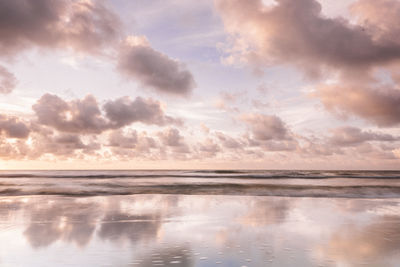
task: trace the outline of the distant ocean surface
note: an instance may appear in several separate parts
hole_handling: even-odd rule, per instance
[[[253,170],[249,171],[241,170],[173,170],[163,171],[135,170],[81,171],[0,171],[0,196],[28,196],[37,195],[86,196],[128,195],[145,194],[172,194],[195,195],[231,195],[264,196],[349,198],[400,198],[400,171],[289,171]]]

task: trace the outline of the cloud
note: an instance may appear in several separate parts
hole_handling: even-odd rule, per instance
[[[167,128],[167,129],[163,131],[158,133],[158,135],[163,145],[167,147],[172,148],[173,153],[190,153],[190,151],[189,147],[185,142],[184,138],[180,133],[178,129],[174,128]]]
[[[179,130],[178,130],[174,128],[170,128],[165,131],[159,133],[159,136],[163,143],[164,144],[168,146],[174,146],[174,147],[182,145],[183,137],[180,135]]]
[[[231,62],[239,61],[251,64],[259,69],[273,65],[294,65],[308,76],[320,78],[323,73],[325,77],[337,79],[337,84],[323,84],[318,86],[316,96],[320,99],[325,107],[330,111],[343,114],[351,114],[367,120],[379,126],[397,126],[400,122],[400,91],[397,85],[377,84],[379,79],[383,80],[378,71],[383,71],[390,75],[394,83],[399,82],[400,44],[400,20],[398,14],[400,10],[400,2],[392,0],[358,0],[350,6],[352,17],[350,21],[341,17],[335,18],[326,17],[321,13],[321,4],[314,0],[277,0],[272,4],[267,5],[260,0],[232,0],[216,0],[216,6],[222,17],[226,30],[230,35],[232,44],[226,48],[227,56],[226,61]]]
[[[81,133],[85,134],[94,133],[100,133],[106,130],[113,129],[117,129],[131,124],[135,122],[141,122],[147,124],[163,125],[172,124],[181,124],[181,121],[166,115],[161,108],[161,103],[151,99],[145,99],[138,97],[133,101],[128,97],[122,97],[115,100],[108,100],[101,108],[94,96],[88,95],[82,99],[78,99],[70,101],[66,101],[55,95],[49,94],[45,94],[33,105],[33,109],[37,117],[39,124],[51,127],[62,132]]]
[[[125,41],[120,42],[124,33],[120,18],[101,0],[39,0],[33,3],[27,0],[18,0],[12,1],[0,0],[0,57],[8,59],[13,58],[24,50],[39,48],[44,50],[55,49],[71,50],[80,53],[98,54],[107,53],[118,61],[114,62],[118,69],[128,77],[140,82],[143,86],[152,88],[160,92],[169,93],[177,95],[186,95],[196,86],[192,75],[181,62],[170,58],[166,55],[153,49],[145,37],[128,36]],[[0,93],[10,93],[15,86],[16,81],[14,76],[0,66]]]
[[[229,112],[238,112],[240,111],[238,107],[236,105],[241,103],[242,104],[247,101],[247,96],[245,91],[241,92],[233,93],[232,93],[224,91],[220,92],[219,97],[215,99],[215,101],[214,106],[219,109]]]
[[[217,0],[216,5],[222,17],[226,30],[231,36],[233,40],[233,46],[228,49],[228,61],[236,58],[240,60],[254,64],[258,67],[268,66],[272,64],[292,64],[307,72],[308,75],[315,76],[325,69],[353,71],[367,70],[373,66],[391,63],[400,59],[400,44],[398,40],[398,26],[391,27],[387,25],[398,25],[398,17],[390,15],[391,22],[384,22],[384,30],[368,23],[351,23],[343,18],[327,18],[321,12],[321,6],[316,0],[277,0],[274,5],[266,5],[260,0]],[[384,21],[386,13],[382,12],[379,21]],[[355,13],[362,12],[362,8],[353,8]],[[379,3],[374,3],[374,8],[379,9]],[[363,4],[365,0],[360,0],[359,3]],[[375,23],[378,19],[369,22]],[[387,0],[385,2],[395,2]]]
[[[33,109],[36,114],[40,124],[52,127],[60,131],[65,132],[95,133],[99,133],[109,128],[109,123],[102,115],[99,107],[97,101],[94,96],[90,95],[87,96],[81,100],[78,99],[68,102],[55,95],[45,94],[33,105]]]
[[[290,139],[289,133],[288,129],[282,120],[278,117],[274,115],[254,114],[250,114],[242,116],[243,121],[245,121],[250,127],[253,136],[255,140],[261,141],[276,140],[286,140]]]
[[[210,138],[207,138],[201,142],[198,142],[198,150],[200,151],[201,155],[200,155],[202,159],[202,156],[210,157],[214,157],[215,156],[222,151],[220,145]]]
[[[361,144],[367,141],[381,141],[390,142],[399,141],[400,139],[399,137],[395,137],[389,134],[385,134],[368,131],[363,131],[360,129],[355,127],[351,127],[347,126],[348,127],[342,127],[332,130],[333,135],[330,137],[329,142],[336,146],[352,146]]]
[[[245,146],[244,145],[241,139],[234,138],[221,132],[216,132],[216,135],[219,141],[223,146],[224,147],[228,149],[241,149]]]
[[[71,49],[82,52],[97,52],[102,48],[118,39],[121,29],[120,21],[116,15],[108,7],[104,5],[104,1],[78,0],[69,1],[65,0],[53,1],[55,0],[38,0],[34,2],[27,0],[18,0],[12,1],[0,0],[0,56],[12,56],[25,49],[33,47],[48,48],[64,48]]]
[[[24,154],[25,158],[36,159],[47,155],[51,155],[58,159],[79,158],[83,158],[86,156],[94,156],[101,148],[101,143],[97,142],[96,137],[94,136],[83,136],[78,133],[59,133],[51,131],[47,133],[43,132],[33,132],[31,136],[32,140],[28,150]]]
[[[0,66],[0,94],[7,94],[9,93],[16,87],[17,81],[16,77],[5,68],[2,66]]]
[[[63,145],[64,147],[72,149],[72,150],[81,149],[85,148],[86,146],[82,141],[80,137],[80,136],[72,134],[60,134],[62,135],[55,136],[52,143],[55,144],[59,145]]]
[[[362,83],[355,84],[342,81],[340,84],[320,85],[317,89],[314,95],[320,99],[327,110],[343,115],[350,114],[358,116],[379,126],[395,126],[400,124],[400,89],[387,85],[379,85],[375,86]]]
[[[364,166],[360,168],[376,168],[385,161],[396,163],[396,150],[400,141],[400,137],[372,130],[363,130],[359,128],[351,126],[345,126],[329,130],[330,136],[323,136],[316,137],[312,135],[308,137],[296,135],[299,147],[296,152],[300,155],[306,155],[308,159],[313,158],[320,160],[324,158],[330,159],[335,163],[342,162],[345,168],[352,168],[357,165]],[[352,159],[351,163],[347,164],[348,158]]]
[[[145,124],[154,124],[158,125],[175,124],[181,124],[181,121],[165,115],[161,107],[161,103],[150,98],[146,99],[139,97],[132,101],[129,97],[122,97],[112,101],[105,102],[104,109],[107,117],[111,123],[114,128],[118,128],[123,126],[128,125],[134,122],[141,122]]]
[[[253,113],[249,114],[245,114],[241,116],[241,120],[245,122],[249,126],[250,132],[245,134],[247,146],[252,147],[259,147],[266,151],[291,151],[296,150],[298,146],[297,141],[294,137],[290,130],[287,126],[278,116],[274,115],[267,115],[259,113]]]
[[[4,58],[8,61],[13,60],[17,55],[26,50],[34,48],[38,48],[47,51],[50,49],[65,49],[80,53],[101,54],[114,45],[119,41],[122,34],[122,25],[117,15],[107,6],[103,0],[38,0],[33,2],[29,0],[18,0],[12,1],[0,0],[0,58]],[[15,88],[17,80],[13,74],[9,72],[3,67],[0,66],[0,94],[8,94]]]
[[[29,128],[25,123],[18,119],[13,117],[7,117],[3,115],[0,115],[0,134],[5,133],[7,137],[11,138],[15,138],[24,139],[28,137],[30,132]]]
[[[55,95],[45,94],[32,106],[36,116],[29,120],[6,116],[0,116],[0,157],[5,160],[66,160],[97,161],[101,162],[118,160],[123,161],[135,159],[139,161],[182,160],[202,161],[217,164],[222,161],[231,163],[240,161],[258,164],[265,160],[280,161],[284,160],[298,164],[306,159],[306,164],[326,164],[331,159],[341,163],[350,157],[360,164],[380,163],[395,164],[400,137],[371,130],[364,130],[353,127],[344,127],[333,129],[330,135],[321,137],[305,136],[294,133],[279,116],[259,113],[243,114],[240,119],[248,128],[244,131],[233,136],[227,132],[210,130],[194,133],[191,128],[177,129],[171,125],[180,121],[165,115],[160,102],[150,99],[124,97],[114,100],[104,101],[101,106],[93,96],[89,95],[81,99],[65,100]],[[149,132],[131,129],[130,125],[136,122],[167,127]]]
[[[122,148],[126,148],[130,149],[135,148],[138,142],[138,136],[137,131],[133,130],[129,131],[125,136],[124,132],[120,129],[118,130],[112,131],[109,136],[109,146],[114,147]]]
[[[26,158],[28,153],[30,150],[28,146],[26,144],[24,139],[16,139],[11,141],[4,137],[0,136],[0,158],[5,160],[12,159],[17,160]]]
[[[119,51],[117,69],[128,77],[138,81],[143,85],[151,88],[159,92],[178,95],[187,95],[195,86],[195,82],[192,75],[183,64],[153,49],[145,37],[141,36],[129,36],[121,46]]]
[[[350,6],[350,11],[356,18],[358,23],[362,25],[372,36],[373,40],[382,43],[392,43],[396,45],[400,45],[400,20],[399,16],[400,10],[400,2],[392,0],[358,0]]]
[[[108,143],[106,146],[110,147],[113,154],[121,159],[125,159],[129,160],[133,158],[149,159],[153,159],[157,158],[156,150],[157,151],[165,148],[160,148],[160,144],[152,137],[147,134],[147,132],[139,132],[135,130],[129,129],[121,130],[123,129],[119,129],[111,132],[108,137]]]
[[[33,48],[52,49],[66,49],[81,53],[97,54],[109,51],[113,54],[117,53],[117,68],[128,77],[138,81],[143,85],[161,92],[182,95],[187,94],[196,86],[192,75],[181,62],[170,58],[166,55],[153,49],[145,37],[128,36],[118,48],[123,32],[122,24],[118,16],[101,0],[62,0],[58,1],[50,0],[39,0],[33,3],[27,0],[18,0],[12,1],[0,0],[0,57],[12,58],[25,50]],[[15,85],[12,75],[0,67],[0,93],[9,93]]]

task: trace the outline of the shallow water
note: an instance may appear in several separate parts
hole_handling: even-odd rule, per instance
[[[0,181],[3,185],[3,190],[7,189],[6,182],[19,189],[19,194],[12,195],[8,192],[0,196],[0,266],[196,266],[400,266],[400,198],[378,190],[384,186],[388,188],[398,186],[397,173],[391,173],[392,177],[377,177],[376,173],[358,173],[358,177],[341,177],[336,173],[325,179],[318,178],[302,179],[290,177],[282,179],[238,177],[208,177],[194,178],[185,172],[183,177],[177,177],[176,172],[169,176],[159,172],[157,177],[142,177],[136,172],[105,173],[99,172],[72,172],[36,172],[31,178],[3,172]],[[133,194],[136,186],[148,186],[159,193]],[[360,192],[349,190],[348,196],[332,197],[344,187],[360,188]],[[273,186],[284,192],[287,196],[267,196]],[[317,197],[298,197],[298,195],[315,195],[317,186],[324,188]],[[213,176],[228,176],[236,173],[207,172]],[[126,194],[120,195],[113,188],[126,190]],[[245,190],[248,184],[254,185],[251,190]],[[227,189],[232,183],[235,190]],[[258,176],[267,174],[258,171]]]
[[[0,266],[193,266],[400,266],[400,199],[365,199],[293,198],[254,196],[158,195],[113,196],[80,198],[55,196],[1,197],[0,202]]]

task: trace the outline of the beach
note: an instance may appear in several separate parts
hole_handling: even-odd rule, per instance
[[[202,267],[400,267],[400,0],[228,0],[184,1],[136,0],[0,0],[0,267],[151,267],[155,266]]]
[[[370,178],[378,173],[363,174],[362,178],[353,178],[360,173],[346,174],[353,177],[331,178],[293,179],[267,177],[272,172],[208,173],[198,178],[191,172],[114,172],[106,172],[60,172],[30,173],[32,177],[19,173],[2,173],[1,184],[8,182],[9,189],[19,183],[20,190],[9,191],[0,197],[0,266],[239,266],[397,266],[400,259],[400,199],[393,191],[387,196],[382,195],[387,191],[373,190],[374,183],[379,190],[379,177]],[[313,197],[307,195],[313,194],[312,190],[304,190],[304,196],[290,195],[291,190],[284,190],[275,196],[266,194],[267,188],[240,192],[239,185],[224,194],[220,189],[213,191],[209,187],[201,188],[210,175],[217,188],[227,184],[247,184],[245,179],[256,179],[258,184],[290,185],[311,183],[334,187],[335,179],[348,179],[347,186],[354,186],[358,179],[369,179],[367,190],[359,196],[339,196],[333,190],[324,197],[319,193]],[[156,193],[152,192],[127,194],[110,190],[104,195],[95,183],[103,183],[105,191],[119,183],[122,187],[155,186]],[[183,180],[193,188],[197,187],[192,195],[187,191],[179,192]],[[391,182],[396,185],[395,173],[391,173]],[[214,176],[222,176],[217,183]],[[178,187],[171,191],[172,184]],[[247,176],[247,178],[226,176]],[[167,188],[165,192],[161,190],[163,186]]]

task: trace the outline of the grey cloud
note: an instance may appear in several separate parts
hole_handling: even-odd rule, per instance
[[[369,161],[374,164],[380,160],[396,160],[396,150],[400,141],[400,137],[372,130],[364,130],[351,126],[345,126],[336,128],[329,130],[331,135],[322,137],[307,137],[303,136],[299,137],[299,140],[297,152],[311,158],[314,157],[321,158],[326,156],[337,159],[341,157],[346,158],[351,157],[355,165],[357,161],[365,163]]]
[[[216,135],[218,139],[225,148],[232,149],[239,149],[243,148],[244,144],[238,139],[236,139],[221,132],[217,132]]]
[[[297,142],[293,140],[286,140],[282,141],[269,141],[262,143],[261,142],[261,146],[264,150],[271,151],[293,151],[297,149],[298,147]]]
[[[11,1],[5,0],[0,0],[0,57],[9,61],[13,59],[22,51],[32,48],[39,48],[44,50],[55,49],[68,49],[76,52],[98,54],[103,53],[104,49],[116,44],[119,40],[122,33],[122,25],[117,15],[113,13],[103,0],[15,0]],[[15,88],[17,80],[15,76],[0,66],[0,93],[6,94],[11,92]]]
[[[329,140],[331,144],[338,146],[352,146],[361,144],[367,141],[381,141],[392,142],[400,140],[400,138],[387,134],[377,133],[369,131],[362,131],[361,129],[354,127],[340,127],[342,128],[337,128],[332,131],[332,135]]]
[[[7,138],[1,137],[0,135],[0,158],[4,160],[12,159],[16,160],[17,159],[21,159],[25,158],[26,155],[29,150],[29,149],[23,139],[16,139],[15,142],[8,142]]]
[[[307,140],[300,149],[301,153],[312,156],[316,156],[320,157],[325,156],[330,156],[334,154],[335,153],[337,154],[341,152],[341,150],[335,149],[335,150],[331,147],[324,144],[319,143],[310,141],[311,140]]]
[[[79,136],[70,134],[62,134],[64,135],[56,136],[54,139],[54,143],[60,144],[73,149],[81,149],[85,147]]]
[[[209,138],[208,138],[203,141],[198,143],[198,147],[199,151],[207,156],[216,156],[217,153],[221,152],[221,148],[218,143],[216,143],[213,139]]]
[[[38,122],[41,124],[52,127],[60,131],[65,132],[97,133],[99,133],[108,128],[108,122],[103,118],[96,99],[91,94],[80,100],[76,100],[67,102],[55,95],[45,94],[32,106],[38,118]]]
[[[46,154],[50,154],[65,158],[71,158],[78,157],[84,155],[90,155],[94,153],[101,148],[100,144],[96,142],[95,138],[92,136],[84,142],[79,134],[69,133],[62,133],[46,135],[40,134],[33,134],[33,146],[32,151],[28,151],[27,156],[33,158],[38,158]]]
[[[268,115],[257,113],[243,115],[241,119],[248,125],[250,129],[250,133],[246,137],[248,146],[253,147],[259,147],[265,151],[295,151],[298,147],[298,143],[294,136],[288,127],[278,116],[274,115]]]
[[[163,143],[164,144],[168,146],[178,146],[182,145],[183,137],[180,135],[179,130],[178,130],[174,128],[170,128],[158,134],[160,138]]]
[[[170,58],[166,55],[153,49],[147,42],[139,45],[132,42],[132,36],[128,37],[126,42],[122,42],[120,49],[116,48],[122,39],[123,31],[120,19],[102,0],[38,0],[34,2],[27,0],[18,0],[12,1],[0,0],[0,57],[9,59],[14,57],[19,53],[30,48],[51,49],[67,49],[82,53],[100,54],[106,52],[117,53],[117,68],[129,77],[137,80],[145,86],[163,92],[179,95],[188,94],[195,86],[194,78],[182,63]],[[9,93],[15,85],[15,78],[0,68],[0,93]]]
[[[343,115],[350,114],[358,116],[379,126],[395,126],[400,124],[400,89],[389,86],[382,85],[374,86],[363,84],[355,84],[343,82],[339,84],[329,85],[323,85],[318,87],[314,95],[320,99],[327,110]]]
[[[16,0],[12,1],[4,0],[0,0],[0,56],[12,56],[24,49],[34,46],[45,48],[67,48],[79,51],[90,52],[95,52],[109,43],[113,42],[119,37],[121,25],[117,16],[108,7],[104,5],[104,1],[96,1],[76,0],[72,1],[60,0],[38,0],[33,2],[28,0]]]
[[[154,138],[150,136],[148,136],[146,132],[139,134],[138,140],[137,151],[142,152],[148,152],[152,149],[157,148],[157,144]]]
[[[237,53],[248,61],[252,62],[259,66],[274,64],[292,64],[296,65],[309,74],[314,75],[319,73],[326,67],[337,69],[356,70],[367,69],[373,66],[389,63],[400,59],[400,43],[393,39],[395,35],[390,32],[385,34],[386,38],[380,38],[381,34],[378,27],[373,28],[368,24],[351,24],[343,18],[328,18],[321,14],[321,6],[316,0],[277,0],[276,5],[265,6],[261,0],[217,0],[216,5],[222,16],[226,29],[237,41],[236,47],[231,48],[229,52]],[[239,46],[239,42],[245,41],[248,45]],[[391,23],[390,26],[398,24],[398,15],[395,24]],[[391,31],[392,27],[386,27],[386,31]],[[374,6],[379,9],[379,3]],[[247,47],[243,51],[242,47]]]
[[[215,138],[208,138],[202,142],[198,142],[198,151],[209,156],[216,156],[219,151],[222,157],[237,160],[241,158],[245,155],[253,156],[255,155],[259,156],[268,151],[283,152],[296,150],[300,147],[297,141],[286,133],[284,139],[280,139],[282,136],[278,139],[265,139],[265,135],[260,136],[264,139],[259,139],[255,137],[254,133],[246,133],[243,135],[234,137],[222,132],[215,132],[210,135]],[[278,138],[276,135],[275,138]]]
[[[2,116],[4,115],[0,115],[0,134],[5,133],[7,137],[14,138],[18,138],[23,139],[28,137],[30,132],[29,126],[28,126],[23,122],[17,119],[17,118]]]
[[[358,23],[362,25],[372,36],[375,41],[382,43],[392,43],[396,45],[400,45],[400,19],[399,15],[400,11],[400,2],[395,0],[357,0],[350,7],[350,11],[357,19]]]
[[[130,149],[135,148],[138,142],[138,135],[136,131],[134,130],[130,131],[129,133],[125,135],[123,131],[120,129],[114,131],[110,133],[109,138],[109,146],[113,147],[126,148]]]
[[[158,133],[158,135],[161,141],[165,146],[173,148],[173,152],[182,153],[189,153],[190,151],[188,145],[185,143],[184,138],[180,133],[178,129],[172,128],[167,128],[167,129],[163,131]]]
[[[290,139],[289,133],[288,129],[282,120],[278,117],[274,115],[254,114],[244,115],[242,119],[250,126],[252,134],[256,140],[260,141],[277,140],[285,140]]]
[[[158,157],[157,151],[160,149],[160,146],[153,137],[149,136],[146,132],[139,132],[130,129],[126,130],[119,129],[111,132],[108,137],[108,142],[107,146],[110,147],[111,151],[114,156],[117,156],[121,159],[127,159],[129,160],[135,157],[139,157],[143,159],[154,159]]]
[[[66,101],[55,95],[45,94],[33,105],[33,109],[38,119],[38,123],[56,129],[61,132],[82,133],[100,133],[106,130],[121,128],[135,122],[141,122],[147,124],[163,125],[170,124],[181,124],[181,121],[166,115],[161,108],[161,103],[151,99],[145,99],[138,97],[133,101],[128,97],[124,97],[114,100],[107,101],[101,108],[94,96],[88,95],[82,99],[78,99],[70,101]],[[102,111],[104,108],[105,114]]]
[[[399,73],[398,68],[400,61],[400,19],[399,15],[400,7],[400,2],[393,0],[359,0],[352,4],[350,9],[353,16],[351,22],[343,18],[330,18],[323,15],[321,11],[321,6],[316,0],[276,0],[274,5],[266,5],[260,0],[216,0],[216,5],[222,16],[226,30],[236,42],[227,51],[231,60],[238,57],[243,61],[249,62],[260,68],[274,64],[290,64],[296,66],[302,71],[311,76],[316,77],[322,73],[339,80],[336,85],[318,86],[316,95],[328,110],[343,114],[348,113],[365,119],[380,126],[394,126],[400,124],[400,92],[398,88],[398,84],[393,86],[378,84],[375,73],[378,68],[382,68],[390,74],[394,82],[398,82]]]
[[[120,49],[118,59],[118,69],[128,77],[138,81],[145,86],[152,88],[160,92],[178,95],[184,95],[189,93],[195,86],[195,82],[192,75],[183,64],[170,58],[164,54],[155,50],[149,45],[147,40],[143,37],[134,37],[130,36],[123,44]]]
[[[2,66],[0,66],[0,94],[7,94],[9,93],[16,87],[17,81],[16,77],[5,68]]]
[[[106,113],[106,116],[110,121],[114,128],[118,128],[125,125],[128,125],[134,122],[141,122],[147,124],[165,125],[168,124],[180,124],[180,121],[164,114],[160,102],[150,99],[145,99],[138,97],[133,101],[128,97],[123,97],[117,99],[113,101],[109,101],[104,105],[104,109]]]

